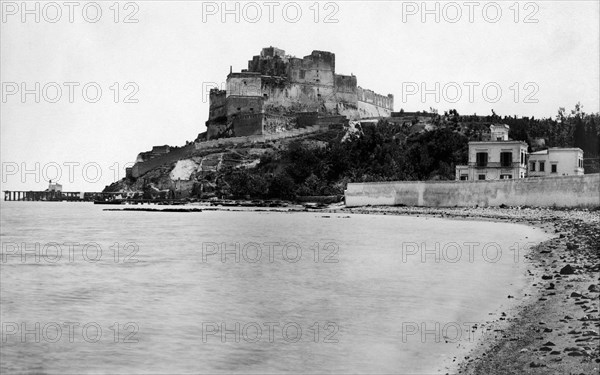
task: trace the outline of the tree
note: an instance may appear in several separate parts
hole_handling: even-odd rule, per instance
[[[597,126],[597,116],[591,115],[589,118],[589,122],[586,131],[586,140],[587,142],[584,151],[591,156],[596,156],[600,155],[600,135],[599,130]]]
[[[285,172],[274,175],[270,182],[269,189],[269,197],[286,199],[290,200],[295,198],[296,185],[293,179]]]

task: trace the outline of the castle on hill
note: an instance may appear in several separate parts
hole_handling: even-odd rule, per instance
[[[369,118],[389,117],[393,109],[393,95],[384,96],[358,86],[356,76],[335,74],[335,54],[327,51],[313,51],[310,55],[300,58],[286,55],[284,50],[273,47],[262,48],[261,53],[248,62],[248,68],[236,73],[232,72],[227,76],[226,90],[212,89],[209,97],[210,103],[209,118],[206,123],[208,139],[257,135],[273,134],[326,122],[332,123]]]

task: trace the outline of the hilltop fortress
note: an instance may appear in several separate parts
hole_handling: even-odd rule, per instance
[[[209,118],[206,123],[208,139],[273,134],[322,123],[339,123],[344,121],[378,117],[389,117],[393,109],[393,95],[384,96],[358,86],[356,76],[335,74],[335,53],[323,51],[313,51],[310,55],[300,58],[286,55],[284,50],[272,47],[262,49],[261,53],[248,62],[248,68],[237,73],[231,72],[227,77],[226,90],[212,89],[209,97],[210,103]]]
[[[381,118],[411,123],[418,121],[416,113],[393,113],[393,95],[384,96],[358,86],[356,76],[335,74],[335,54],[324,51],[314,51],[303,59],[286,55],[284,50],[269,47],[262,49],[261,53],[248,62],[248,68],[236,73],[230,71],[227,77],[226,90],[215,88],[209,92],[209,118],[206,122],[207,131],[200,133],[194,141],[180,147],[155,146],[149,151],[139,153],[133,167],[126,169],[126,177],[136,179],[157,168],[196,157],[203,158],[201,170],[217,170],[224,164],[222,160],[205,160],[212,149],[225,149],[230,145],[251,144],[296,137],[342,127],[352,121],[376,122]],[[253,151],[242,164],[253,165],[259,160],[255,158],[259,153]],[[219,152],[220,158],[228,152]]]

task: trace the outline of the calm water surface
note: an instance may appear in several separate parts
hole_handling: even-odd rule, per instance
[[[429,373],[443,371],[454,355],[472,343],[466,328],[460,333],[456,328],[467,322],[484,322],[506,302],[508,294],[518,294],[525,282],[522,248],[516,263],[513,243],[540,242],[547,237],[539,231],[522,225],[409,217],[306,213],[228,212],[173,213],[101,211],[105,207],[82,203],[2,202],[1,219],[2,259],[0,263],[2,342],[0,373],[370,373]],[[425,249],[433,252],[422,262],[420,250],[411,244],[425,243]],[[440,247],[440,262],[435,261],[436,242]],[[488,246],[485,259],[481,250],[486,243],[499,244]],[[503,252],[494,263],[498,247]]]

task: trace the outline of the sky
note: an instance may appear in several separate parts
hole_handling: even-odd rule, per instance
[[[394,109],[409,111],[457,109],[460,114],[490,114],[544,117],[554,117],[559,107],[573,108],[580,101],[585,112],[599,112],[600,52],[599,1],[456,1],[317,1],[214,2],[210,1],[137,1],[55,2],[33,1],[1,1],[2,18],[0,26],[1,136],[2,190],[44,190],[50,178],[63,184],[64,191],[101,191],[105,186],[123,177],[125,168],[135,161],[137,154],[158,145],[183,145],[204,131],[208,113],[207,91],[215,85],[223,87],[231,66],[234,72],[248,67],[246,63],[264,47],[275,46],[297,57],[309,55],[314,49],[336,53],[336,73],[357,75],[358,85],[384,95],[394,94]]]

